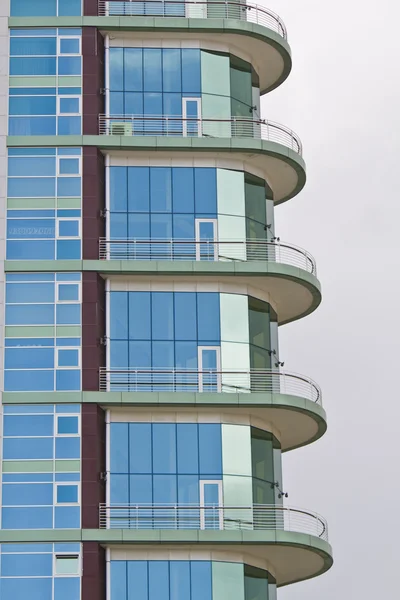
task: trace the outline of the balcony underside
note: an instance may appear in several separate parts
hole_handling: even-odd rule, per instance
[[[260,88],[262,95],[276,88],[288,77],[292,66],[290,46],[282,36],[267,27],[250,22],[234,19],[211,18],[203,19],[190,19],[179,17],[135,17],[127,16],[91,17],[10,17],[9,26],[14,28],[33,27],[96,27],[101,30],[103,34],[116,31],[132,36],[132,32],[140,35],[140,39],[147,40],[152,38],[163,39],[198,40],[206,44],[213,45],[222,43],[231,49],[232,54],[242,53],[247,56],[260,76]]]

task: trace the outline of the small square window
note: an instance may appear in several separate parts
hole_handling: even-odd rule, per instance
[[[80,236],[80,220],[65,219],[61,219],[57,221],[58,228],[57,237],[67,237],[71,238]]]
[[[79,348],[57,348],[57,368],[75,368],[80,366],[79,353]]]
[[[80,97],[70,96],[67,96],[58,98],[59,106],[59,115],[69,114],[73,114],[80,115]]]
[[[79,284],[75,283],[57,283],[57,301],[60,302],[75,302],[73,301],[79,302],[80,296],[80,288]]]
[[[79,420],[78,416],[57,416],[57,435],[75,435],[79,434]]]
[[[80,54],[80,38],[59,38],[59,54],[68,55],[73,55]]]
[[[58,157],[58,175],[80,175],[80,158],[70,158]]]
[[[78,503],[78,484],[56,484],[56,500],[57,504],[74,504]]]
[[[55,575],[75,575],[79,574],[79,555],[56,555],[55,560]]]

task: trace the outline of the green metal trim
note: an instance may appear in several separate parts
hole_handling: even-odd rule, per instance
[[[216,153],[220,152],[253,154],[272,157],[281,160],[295,170],[297,175],[297,183],[292,192],[275,202],[276,206],[297,195],[304,187],[306,180],[306,172],[305,163],[302,157],[294,151],[281,144],[260,139],[242,138],[211,138],[173,137],[109,136],[105,135],[89,136],[70,135],[72,136],[7,136],[7,147],[62,147],[93,146],[103,150],[123,149],[130,150],[165,151],[171,152],[178,151],[192,151]],[[251,160],[251,156],[247,156],[246,160]]]
[[[101,30],[135,31],[139,32],[150,31],[203,33],[211,32],[213,33],[246,36],[256,39],[274,48],[281,56],[283,63],[283,69],[278,79],[267,88],[261,90],[261,95],[269,92],[281,85],[287,78],[292,68],[291,51],[289,44],[283,37],[276,32],[264,26],[242,20],[216,18],[198,19],[152,17],[142,18],[144,17],[114,16],[109,17],[101,16],[84,16],[82,17],[9,17],[8,22],[9,28],[40,27],[95,27]]]

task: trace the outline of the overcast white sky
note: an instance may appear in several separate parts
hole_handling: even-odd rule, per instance
[[[399,237],[400,121],[400,6],[397,0],[339,0],[332,2],[317,0],[262,0],[263,4],[278,13],[286,23],[293,56],[293,70],[288,80],[263,100],[262,117],[281,122],[294,129],[303,140],[308,179],[303,193],[276,209],[277,235],[308,250],[316,257],[319,275],[323,288],[323,303],[315,313],[299,322],[284,326],[280,331],[281,360],[285,360],[285,368],[311,376],[322,386],[324,404],[328,414],[328,433],[319,441],[284,457],[284,489],[289,491],[288,504],[313,509],[327,517],[335,561],[334,567],[322,577],[283,588],[278,600],[398,600],[400,565],[400,425],[400,401],[398,381],[400,370],[400,241]]]

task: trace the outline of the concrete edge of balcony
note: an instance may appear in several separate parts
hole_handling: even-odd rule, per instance
[[[96,404],[109,408],[144,407],[150,409],[155,406],[159,408],[192,409],[207,410],[212,408],[215,413],[219,409],[234,414],[258,418],[263,417],[267,422],[272,422],[281,434],[282,451],[286,452],[312,443],[322,437],[327,429],[327,419],[325,410],[321,405],[308,399],[287,394],[271,393],[212,393],[180,392],[113,392],[101,391],[83,392],[76,392],[14,392],[3,392],[3,405],[32,404]]]
[[[61,147],[94,146],[101,150],[160,151],[172,152],[187,151],[203,153],[208,152],[213,155],[217,153],[236,154],[241,153],[246,156],[246,161],[251,162],[266,172],[266,179],[270,179],[273,189],[280,189],[281,193],[276,194],[275,205],[281,204],[297,195],[304,187],[306,180],[306,170],[305,163],[301,155],[297,152],[280,143],[259,139],[235,137],[229,138],[146,136],[87,135],[55,136],[7,136],[7,147]],[[283,162],[278,176],[276,171],[277,160]],[[287,172],[288,166],[292,174],[289,178]],[[268,159],[272,159],[273,165],[269,165]],[[293,179],[293,183],[288,184],[289,179]],[[273,177],[277,178],[274,183]]]
[[[231,18],[195,18],[151,16],[144,17],[126,16],[96,16],[66,17],[9,17],[8,22],[10,28],[42,27],[73,27],[96,27],[101,30],[111,31],[115,30],[144,32],[149,31],[160,31],[177,33],[234,34],[240,36],[250,37],[257,41],[270,47],[279,54],[283,64],[280,74],[274,81],[267,85],[263,85],[260,92],[264,94],[274,90],[284,82],[290,74],[292,66],[291,51],[290,46],[285,38],[266,26],[243,20]],[[262,77],[260,73],[260,84]]]

